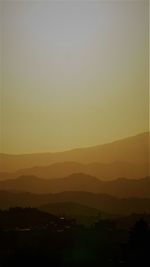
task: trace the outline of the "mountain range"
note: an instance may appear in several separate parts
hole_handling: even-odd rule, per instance
[[[13,172],[1,172],[0,175],[0,180],[11,179],[18,178],[16,177],[23,176],[28,176],[30,175],[35,176],[46,179],[62,178],[68,176],[72,174],[83,173],[89,175],[94,176],[102,180],[112,180],[121,177],[126,177],[132,179],[139,179],[143,177],[148,176],[148,165],[147,163],[139,164],[134,164],[125,162],[121,162],[117,161],[118,162],[113,162],[108,164],[96,163],[92,163],[86,164],[74,162],[65,162],[55,163],[49,166],[40,166],[29,168],[24,169]]]
[[[19,193],[10,192],[4,191],[0,191],[0,209],[6,209],[10,207],[18,207],[16,206],[25,207],[37,207],[43,210],[51,213],[56,215],[60,215],[64,214],[69,215],[95,216],[97,213],[102,212],[109,214],[120,214],[143,213],[150,213],[150,198],[119,198],[105,194],[98,194],[86,192],[65,192],[54,194],[33,194],[24,192],[24,193],[19,192]]]
[[[150,214],[150,186],[149,163],[149,133],[144,133],[107,144],[55,153],[43,153],[19,155],[0,154],[0,209],[19,206],[22,207],[35,207],[47,212],[57,215],[65,214],[73,217],[96,216],[100,212],[108,214],[129,214],[134,212],[141,213],[145,212]]]
[[[23,176],[13,179],[2,181],[0,181],[0,190],[4,190],[16,192],[27,192],[40,194],[51,193],[57,193],[67,191],[80,191],[96,193],[101,193],[108,194],[122,198],[123,197],[127,198],[128,197],[143,197],[150,198],[150,177],[146,177],[142,179],[127,179],[123,178],[117,179],[113,181],[101,181],[95,177],[80,173],[81,174],[73,174],[67,177],[63,178],[47,180],[48,179],[43,179],[33,176]]]
[[[20,155],[6,154],[0,154],[0,172],[15,172],[19,170],[36,167],[49,166],[55,163],[68,162],[74,162],[80,164],[84,164],[99,163],[103,165],[97,168],[101,168],[101,172],[97,175],[109,176],[112,171],[112,176],[117,175],[129,176],[129,177],[133,176],[138,178],[140,170],[145,170],[140,174],[143,176],[147,176],[148,172],[149,156],[148,158],[149,150],[149,132],[123,139],[110,143],[96,146],[92,147],[82,148],[61,152],[49,153],[25,154]],[[68,175],[71,173],[64,173],[65,166],[63,166],[62,170],[63,170],[62,175]],[[88,173],[91,166],[87,166],[87,173],[96,175],[93,173]],[[52,174],[52,171],[55,166],[53,166],[50,171]],[[117,174],[116,172],[115,169],[119,169]],[[123,167],[123,172],[118,172],[122,169]],[[116,163],[120,163],[115,167]],[[107,171],[103,171],[103,169],[107,169]],[[77,172],[79,172],[79,165]],[[110,166],[104,166],[105,164]],[[77,168],[74,165],[73,168]],[[53,172],[56,174],[56,171]],[[81,165],[81,169],[83,168]],[[134,167],[134,171],[132,170]]]

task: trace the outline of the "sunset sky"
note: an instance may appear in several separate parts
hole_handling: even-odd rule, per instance
[[[109,142],[142,132],[148,131],[148,1],[127,1],[41,1],[6,1],[0,2],[0,55],[1,59],[0,70],[2,104],[1,113],[1,151],[7,153],[26,153],[56,151],[60,151],[77,147],[85,147]]]

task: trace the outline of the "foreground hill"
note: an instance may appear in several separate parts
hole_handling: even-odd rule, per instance
[[[50,223],[57,224],[55,223],[59,222],[59,218],[55,216],[37,209],[33,208],[25,208],[18,207],[14,208],[10,208],[9,210],[1,211],[0,209],[0,229],[24,229],[28,230],[34,227],[34,228],[39,227],[45,226],[46,224]]]
[[[40,209],[41,210],[45,212],[46,212],[57,215],[58,216],[65,216],[65,215],[69,217],[75,217],[73,218],[80,216],[84,217],[85,216],[98,216],[100,212],[99,209],[93,208],[79,203],[69,202],[57,202],[55,203],[51,203],[41,206]]]
[[[120,214],[143,213],[150,213],[150,198],[145,199],[137,198],[132,198],[122,199],[104,194],[97,194],[85,192],[65,192],[54,194],[49,194],[41,195],[26,193],[14,193],[10,192],[0,191],[0,209],[6,209],[10,207],[14,207],[18,206],[23,207],[39,207],[43,210],[57,215],[61,215],[64,210],[66,215],[74,214],[78,215],[83,213],[83,215],[89,216],[93,216],[98,210],[105,213],[110,214]]]
[[[28,192],[41,194],[50,193],[57,193],[67,191],[81,191],[97,193],[103,193],[108,194],[119,197],[143,197],[150,198],[150,177],[145,178],[137,180],[131,180],[123,178],[117,179],[118,180],[104,182],[94,177],[88,175],[82,174],[74,174],[64,178],[48,180],[39,178],[34,176],[22,176],[18,178],[2,181],[0,181],[0,190]]]
[[[23,169],[15,172],[1,172],[0,175],[0,180],[12,179],[24,175],[28,176],[31,175],[39,177],[46,179],[62,178],[76,173],[82,173],[94,176],[101,179],[106,180],[110,180],[115,179],[119,177],[126,177],[132,179],[138,179],[143,177],[148,176],[148,165],[147,163],[139,164],[134,164],[126,162],[122,162],[118,161],[117,162],[113,162],[108,164],[96,163],[83,164],[75,162],[63,162],[55,163],[51,165],[47,166],[41,166]]]
[[[84,148],[71,150],[69,151],[54,153],[29,154],[23,155],[14,155],[0,154],[0,168],[1,172],[9,172],[16,171],[20,169],[30,168],[36,166],[46,166],[55,163],[59,162],[70,161],[82,163],[88,163],[97,162],[106,164],[118,161],[123,162],[128,162],[134,164],[147,164],[147,171],[148,169],[148,157],[149,133],[144,133],[139,135],[120,140],[110,143],[93,147]]]

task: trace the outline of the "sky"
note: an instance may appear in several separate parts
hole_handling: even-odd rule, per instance
[[[31,153],[61,151],[79,147],[91,146],[106,143],[143,132],[148,131],[148,81],[149,77],[148,68],[148,1],[142,0],[124,1],[22,1],[0,1],[0,56],[1,124],[1,153]]]

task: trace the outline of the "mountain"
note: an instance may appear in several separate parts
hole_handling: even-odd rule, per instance
[[[134,164],[126,162],[122,162],[118,161],[107,164],[98,163],[83,164],[75,162],[65,162],[55,163],[49,166],[41,166],[23,169],[12,173],[2,172],[0,174],[0,180],[13,179],[23,175],[25,176],[29,176],[30,175],[35,176],[46,179],[61,178],[77,173],[82,173],[97,177],[101,179],[102,180],[110,180],[115,179],[119,177],[126,177],[132,179],[138,179],[143,177],[148,176],[148,168],[147,163],[139,164]]]
[[[40,206],[45,205],[49,202],[51,198],[51,194],[35,194],[24,192],[17,192],[4,191],[0,191],[0,209],[7,209],[10,207],[36,207]]]
[[[16,191],[36,193],[42,193],[40,194],[51,193],[57,193],[67,191],[79,191],[108,194],[114,196],[121,197],[119,198],[126,197],[124,198],[131,197],[143,197],[150,198],[150,177],[146,177],[142,179],[133,180],[122,178],[112,181],[101,181],[94,177],[88,175],[82,174],[74,174],[64,178],[47,180],[43,179],[33,176],[22,176],[18,178],[2,181],[0,181],[0,190]]]
[[[119,198],[107,195],[108,194],[99,194],[84,192],[65,192],[54,194],[40,194],[42,195],[27,193],[17,193],[2,191],[0,191],[0,209],[5,209],[10,207],[14,207],[18,206],[23,207],[38,207],[41,209],[46,209],[50,211],[58,209],[58,215],[60,210],[67,210],[70,206],[70,214],[80,207],[80,211],[78,209],[78,213],[81,211],[85,213],[89,211],[89,215],[93,215],[96,211],[91,210],[93,209],[98,210],[105,213],[110,214],[120,214],[143,213],[150,213],[150,198]],[[85,210],[85,207],[88,207],[88,209]]]
[[[90,163],[99,162],[97,163],[107,164],[119,161],[124,162],[135,164],[146,165],[147,171],[148,173],[148,164],[149,142],[149,133],[143,133],[138,135],[106,144],[92,147],[76,149],[63,152],[51,153],[28,154],[22,155],[18,155],[0,154],[0,172],[13,172],[22,169],[31,168],[37,166],[48,166],[55,163],[68,161],[82,163],[86,164]]]
[[[45,212],[59,216],[65,216],[75,218],[75,217],[94,216],[98,216],[100,212],[99,209],[97,209],[84,205],[78,204],[80,203],[68,202],[57,202],[55,203],[51,203],[41,206],[40,209],[41,210]]]
[[[48,180],[39,178],[34,176],[22,176],[18,178],[2,181],[0,183],[0,190],[5,190],[18,191],[36,193],[55,193],[65,191],[90,191],[95,192],[99,186],[100,182],[97,178],[90,176],[82,174],[75,174],[68,177],[64,178]]]
[[[37,209],[33,208],[28,208],[17,207],[13,208],[8,209],[10,210],[1,211],[0,209],[0,229],[6,230],[10,229],[17,230],[22,230],[26,231],[30,230],[34,228],[35,229],[45,227],[45,225],[52,225],[54,226],[60,222],[59,218],[53,215]]]

